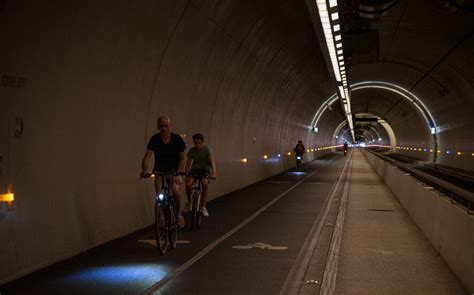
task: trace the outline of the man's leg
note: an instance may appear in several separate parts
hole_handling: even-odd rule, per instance
[[[187,176],[185,182],[186,192],[188,203],[191,199],[191,196],[192,190],[191,190],[193,182],[193,178],[189,176]]]
[[[184,227],[184,217],[182,216],[181,201],[181,196],[179,188],[179,185],[175,184],[172,184],[172,190],[174,201],[175,207],[177,214],[177,221],[178,225],[180,228]]]

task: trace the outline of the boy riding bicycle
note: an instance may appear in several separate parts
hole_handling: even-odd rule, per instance
[[[194,180],[192,176],[196,174],[202,174],[207,176],[216,177],[216,167],[214,157],[212,151],[208,146],[204,145],[204,136],[198,133],[193,135],[194,146],[188,152],[187,156],[186,171],[188,175],[185,180],[186,186],[186,191],[188,202],[185,211],[188,211],[191,203],[191,190]],[[202,189],[202,194],[199,207],[202,216],[208,217],[209,215],[206,206],[209,193],[209,180],[205,178],[201,179]]]

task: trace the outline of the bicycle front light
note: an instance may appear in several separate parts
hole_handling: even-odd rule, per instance
[[[161,202],[164,198],[164,194],[160,193],[159,195],[158,193],[158,198]]]
[[[301,160],[301,157],[299,156],[296,158],[299,160]]]

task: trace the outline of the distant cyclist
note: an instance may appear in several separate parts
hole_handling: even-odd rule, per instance
[[[305,147],[302,141],[303,140],[299,140],[297,144],[294,149],[293,149],[296,154],[302,156],[305,152]]]
[[[171,123],[169,117],[165,116],[158,117],[157,126],[160,132],[152,136],[148,143],[146,152],[142,160],[142,169],[141,176],[144,177],[149,172],[148,167],[148,163],[153,153],[154,154],[155,160],[153,171],[156,172],[184,172],[186,161],[185,149],[186,149],[185,143],[180,135],[170,132]],[[180,194],[179,185],[183,183],[181,176],[174,176],[172,180],[172,185],[171,187],[175,203],[175,207],[177,211],[177,222],[179,227],[184,227],[185,223],[180,205]],[[161,178],[157,177],[155,180],[155,188],[157,195],[161,190]]]
[[[343,146],[344,155],[346,155],[348,150],[348,144],[346,141]]]
[[[186,191],[188,200],[188,204],[185,209],[188,210],[191,202],[192,185],[194,181],[192,174],[203,174],[207,176],[216,177],[216,167],[214,157],[211,149],[206,145],[204,145],[204,138],[202,134],[197,133],[192,136],[194,145],[188,152],[187,157],[186,171],[188,175],[186,179]],[[209,181],[205,178],[201,180],[202,188],[202,193],[199,206],[202,216],[208,217],[209,215],[206,205],[209,193]]]

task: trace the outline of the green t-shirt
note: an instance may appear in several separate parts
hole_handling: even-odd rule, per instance
[[[199,151],[194,147],[189,150],[187,155],[188,159],[193,161],[191,169],[204,169],[208,171],[209,172],[213,171],[212,170],[211,162],[209,158],[212,154],[212,150],[207,146],[205,146],[200,150]]]

